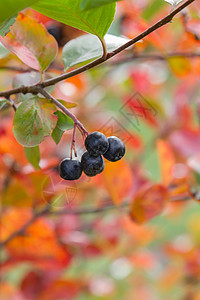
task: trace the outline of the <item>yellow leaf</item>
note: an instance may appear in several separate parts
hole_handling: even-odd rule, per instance
[[[192,66],[191,68],[191,63],[189,59],[184,57],[172,57],[168,59],[169,67],[170,65],[171,69],[175,75],[179,77],[183,77],[187,75],[191,72]]]

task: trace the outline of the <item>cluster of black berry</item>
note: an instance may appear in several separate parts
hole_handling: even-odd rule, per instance
[[[125,146],[123,142],[119,138],[112,136],[107,138],[103,133],[99,132],[94,132],[89,134],[85,140],[85,146],[87,151],[82,155],[81,162],[75,159],[65,158],[60,164],[59,169],[60,175],[63,179],[68,180],[75,180],[79,179],[83,171],[87,176],[91,177],[96,175],[100,173],[104,170],[105,164],[103,157],[112,162],[115,162],[119,160],[124,156],[125,152]]]

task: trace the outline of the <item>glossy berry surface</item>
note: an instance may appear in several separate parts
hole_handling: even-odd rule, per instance
[[[125,147],[124,143],[117,137],[113,136],[109,137],[108,136],[109,147],[105,154],[104,152],[104,157],[108,160],[112,162],[115,162],[121,159],[124,155],[126,150]]]
[[[55,24],[50,24],[47,28],[48,32],[54,37],[59,45],[60,47],[62,44],[63,35],[62,31],[62,27]]]
[[[85,140],[85,146],[90,155],[96,156],[104,154],[107,150],[109,145],[107,137],[102,133],[100,132],[92,132],[94,133],[90,133]]]
[[[59,173],[61,177],[62,178],[66,180],[75,180],[79,179],[82,173],[82,168],[81,164],[78,160],[74,160],[69,158],[66,158],[60,163],[59,168]]]
[[[82,157],[81,162],[83,170],[86,175],[90,177],[94,176],[100,173],[104,170],[105,164],[104,160],[103,160],[102,156],[92,156],[87,152],[85,152]]]

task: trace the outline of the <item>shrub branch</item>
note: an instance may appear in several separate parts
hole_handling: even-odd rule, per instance
[[[99,65],[108,60],[112,57],[116,55],[129,47],[134,45],[137,42],[141,40],[150,34],[166,24],[172,21],[173,17],[193,2],[196,0],[187,0],[171,12],[166,16],[151,26],[146,30],[141,33],[134,38],[129,41],[112,52],[108,53],[105,55],[88,64],[74,70],[51,79],[46,80],[42,82],[32,86],[23,86],[6,91],[2,92],[0,92],[0,97],[8,97],[13,94],[24,93],[22,94],[31,93],[37,93],[38,89],[38,87],[43,88],[53,85],[54,85],[63,80],[65,80],[88,70]]]

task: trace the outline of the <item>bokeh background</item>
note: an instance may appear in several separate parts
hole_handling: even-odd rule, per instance
[[[77,182],[65,182],[59,178],[58,165],[63,158],[69,157],[72,130],[66,131],[58,145],[48,136],[40,146],[41,156],[40,170],[36,170],[27,162],[23,150],[13,136],[12,127],[14,113],[12,109],[6,106],[0,111],[0,187],[1,195],[0,242],[4,241],[14,232],[19,231],[0,251],[0,300],[92,300],[96,299],[123,300],[147,299],[152,300],[200,300],[200,209],[199,205],[200,159],[200,137],[199,133],[200,111],[200,92],[199,88],[200,66],[200,3],[198,0],[178,15],[168,24],[100,66],[57,84],[52,93],[56,98],[65,100],[71,104],[71,110],[89,131],[103,131],[107,136],[115,135],[123,140],[127,150],[125,158],[119,162],[112,164],[107,162],[104,172],[94,178],[83,176]],[[108,33],[132,39],[170,11],[171,7],[166,1],[125,0],[117,3],[117,13]],[[170,195],[170,200],[161,212],[155,213],[156,217],[139,224],[133,218],[134,200],[146,185],[164,185]],[[9,89],[18,82],[37,81],[39,74],[29,69],[13,54],[0,45],[0,90]],[[47,77],[57,76],[65,70],[62,60],[62,47],[69,41],[85,33],[50,19],[28,8],[23,12],[43,23],[59,44],[59,54],[46,73]],[[28,226],[23,226],[41,209],[49,203],[54,213],[40,216]],[[76,147],[79,158],[85,150],[83,138],[77,131],[76,138]],[[156,203],[151,204],[149,210],[156,210]],[[80,212],[77,214],[69,213],[72,209]],[[13,96],[13,101],[17,104],[18,98]],[[107,206],[111,209],[102,209]]]

